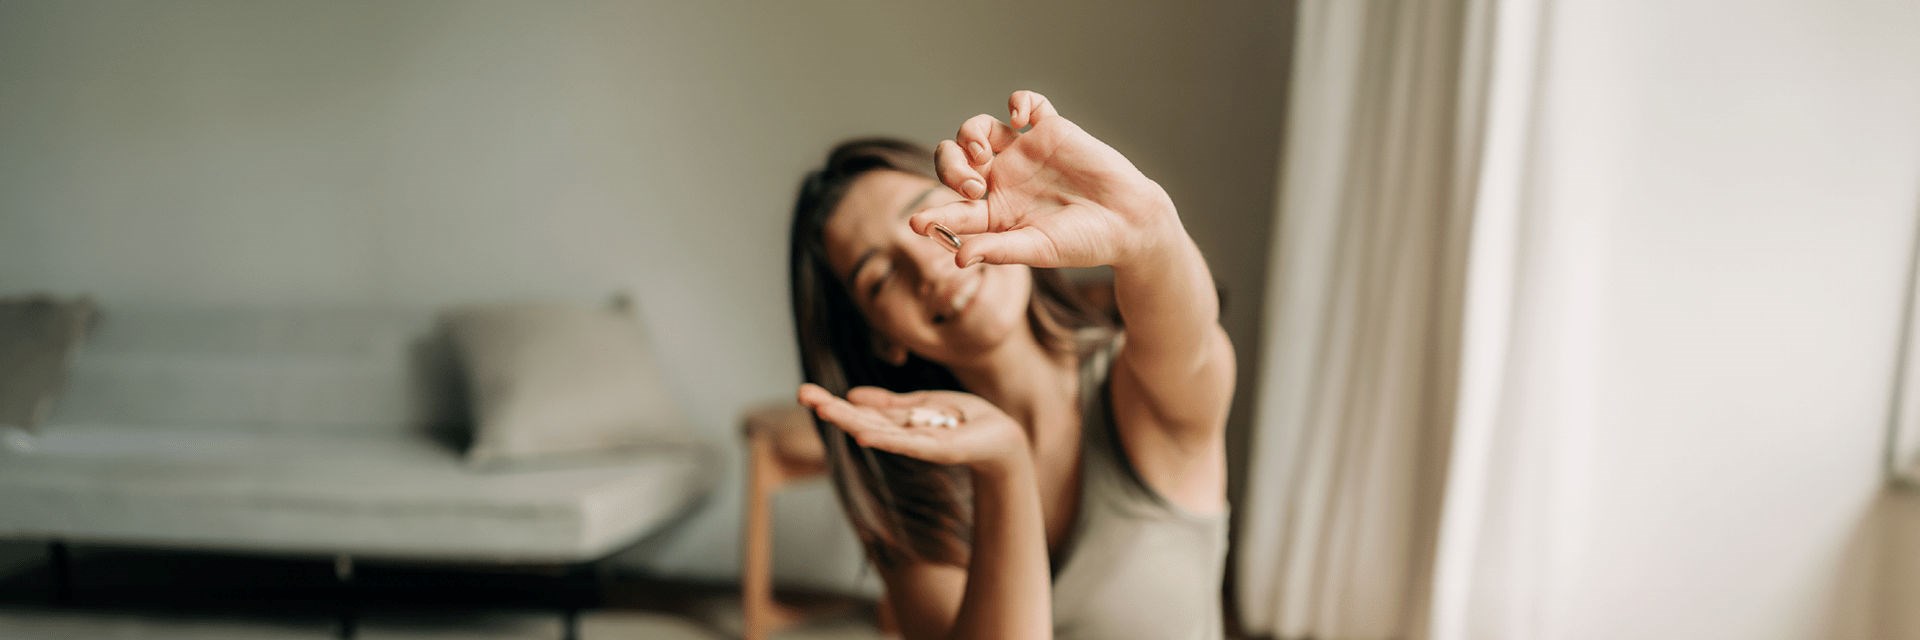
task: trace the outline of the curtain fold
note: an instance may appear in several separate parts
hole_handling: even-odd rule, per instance
[[[1457,635],[1467,603],[1461,592],[1435,593],[1436,581],[1469,582],[1480,564],[1470,553],[1480,549],[1487,483],[1509,476],[1451,468],[1461,446],[1458,419],[1472,420],[1468,457],[1484,457],[1491,446],[1489,396],[1497,403],[1505,355],[1503,314],[1508,312],[1517,163],[1524,149],[1526,112],[1532,53],[1526,3],[1461,0],[1413,2],[1307,0],[1298,4],[1296,46],[1266,317],[1268,322],[1246,491],[1237,542],[1237,606],[1249,634],[1278,638],[1395,638]],[[1443,549],[1466,558],[1442,561]],[[1452,535],[1441,545],[1443,521]]]
[[[1580,457],[1566,453],[1581,446],[1576,424],[1582,400],[1567,390],[1584,388],[1570,371],[1584,370],[1577,334],[1588,305],[1571,292],[1594,289],[1577,271],[1596,234],[1536,205],[1545,196],[1538,127],[1546,108],[1541,94],[1548,5],[1538,0],[1472,1],[1466,67],[1474,76],[1479,148],[1469,200],[1472,221],[1463,309],[1458,395],[1435,561],[1431,608],[1420,635],[1435,640],[1555,638],[1548,609],[1555,586],[1546,576],[1567,574],[1556,564],[1569,537],[1560,528],[1579,521],[1578,508],[1562,481],[1575,475]]]

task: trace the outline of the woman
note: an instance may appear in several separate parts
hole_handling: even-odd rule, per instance
[[[1204,638],[1221,636],[1219,593],[1226,543],[1224,428],[1235,376],[1232,348],[1218,321],[1218,302],[1207,267],[1165,192],[1118,153],[1061,116],[1040,94],[1020,90],[1009,98],[1009,124],[984,114],[968,120],[935,150],[931,176],[922,151],[898,141],[871,140],[843,143],[801,187],[792,234],[793,301],[806,379],[798,398],[819,417],[840,499],[881,578],[900,629],[907,638],[983,637]],[[1067,293],[1054,268],[1111,265],[1125,336],[1100,327]]]

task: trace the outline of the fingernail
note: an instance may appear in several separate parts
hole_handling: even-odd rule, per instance
[[[986,148],[980,142],[970,142],[969,147],[970,155],[972,156],[974,164],[984,164],[988,159],[988,153]]]
[[[969,179],[964,182],[962,186],[963,195],[971,199],[978,199],[984,196],[985,191],[985,187],[982,181],[975,179]]]

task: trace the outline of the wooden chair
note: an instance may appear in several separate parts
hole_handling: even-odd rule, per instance
[[[805,619],[809,613],[799,607],[781,603],[774,598],[772,587],[772,520],[771,501],[774,495],[792,483],[826,477],[827,471],[824,449],[808,412],[796,403],[761,405],[748,411],[743,422],[743,432],[748,448],[748,490],[741,584],[745,622],[744,637],[748,640],[759,640]],[[878,625],[883,634],[895,636],[890,609],[883,597],[878,606]]]

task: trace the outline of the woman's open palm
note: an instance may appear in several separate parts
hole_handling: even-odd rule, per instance
[[[855,387],[843,399],[835,396],[822,387],[809,383],[800,387],[797,398],[823,420],[853,436],[860,445],[940,464],[961,465],[977,469],[1004,465],[1018,456],[1028,456],[1025,431],[995,406],[979,397],[961,392],[931,391],[896,393],[873,387]],[[934,411],[960,419],[953,427],[911,424],[910,415],[916,408]]]
[[[927,236],[938,223],[964,238],[955,260],[962,268],[978,262],[1024,264],[1040,267],[1085,267],[1117,264],[1164,237],[1165,224],[1179,224],[1168,194],[1119,153],[1059,114],[1045,97],[1030,91],[1016,91],[1009,99],[1010,126],[984,113],[965,121],[954,140],[943,141],[935,151],[939,180],[970,199],[928,209],[913,216],[909,222],[915,232]]]

